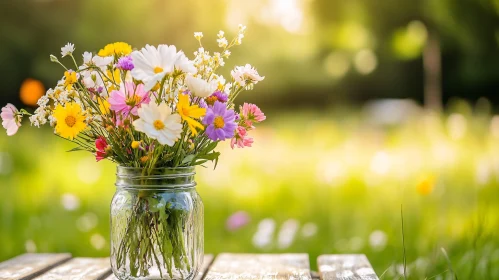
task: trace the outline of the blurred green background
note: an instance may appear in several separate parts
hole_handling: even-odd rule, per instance
[[[193,31],[204,31],[204,46],[216,50],[216,34],[220,28],[233,35],[239,22],[249,26],[242,45],[235,48],[222,73],[227,77],[233,66],[251,62],[266,79],[240,99],[259,104],[269,118],[255,132],[254,148],[231,150],[227,143],[220,145],[221,157],[217,169],[198,167],[198,189],[205,202],[205,252],[309,252],[314,270],[316,256],[327,253],[365,253],[382,279],[403,279],[404,249],[408,279],[491,279],[499,279],[499,116],[495,114],[499,100],[499,0],[438,1],[300,0],[267,0],[107,1],[5,0],[0,2],[0,101],[33,110],[32,103],[43,90],[52,87],[63,74],[59,66],[49,61],[49,53],[58,55],[65,42],[75,43],[77,55],[85,51],[97,51],[109,42],[124,41],[139,49],[146,44],[172,43],[190,55],[196,48]],[[52,135],[51,128],[35,129],[25,122],[14,138],[0,132],[0,261],[24,252],[70,252],[77,256],[107,256],[109,252],[109,204],[114,191],[114,165],[108,162],[96,162],[90,154],[66,153],[73,146]],[[405,245],[402,243],[402,209]]]

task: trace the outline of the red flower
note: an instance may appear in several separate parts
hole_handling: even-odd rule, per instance
[[[105,158],[110,150],[110,147],[106,141],[104,137],[100,136],[95,140],[96,152],[96,160],[99,161]]]

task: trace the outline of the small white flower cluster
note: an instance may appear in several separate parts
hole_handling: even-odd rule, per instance
[[[246,30],[246,26],[245,26],[241,24],[239,24],[238,29],[238,34],[236,39],[236,43],[234,44],[238,45],[242,44],[242,40],[244,37],[245,32]]]
[[[83,55],[83,64],[78,68],[83,71],[80,72],[82,78],[82,82],[85,87],[92,89],[97,92],[99,88],[103,88],[106,86],[103,75],[100,73],[106,73],[109,67],[114,60],[113,56],[102,57],[97,55],[93,56],[91,52],[84,52]],[[104,94],[105,92],[101,92]]]
[[[219,47],[222,48],[226,48],[228,46],[228,42],[226,38],[224,36],[224,31],[220,30],[217,36],[218,36],[217,42]]]
[[[66,82],[66,78],[64,77],[60,80],[59,80],[55,88],[51,88],[47,90],[45,95],[41,97],[37,102],[38,107],[33,114],[29,118],[31,125],[38,127],[47,123],[48,120],[51,126],[55,126],[55,118],[52,116],[53,108],[60,104],[64,106],[66,103],[73,102],[82,105],[77,93],[73,88],[68,89]]]
[[[203,39],[203,33],[201,32],[194,32],[194,36],[196,39],[196,40],[200,41],[201,39],[202,37]]]
[[[71,55],[74,51],[75,49],[74,44],[70,43],[68,43],[63,47],[61,49],[61,53],[62,57],[64,57],[68,55]]]

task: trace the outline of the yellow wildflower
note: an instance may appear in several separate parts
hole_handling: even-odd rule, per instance
[[[417,184],[417,192],[421,195],[425,196],[430,194],[433,190],[435,186],[435,177],[433,176],[427,176],[427,177]]]
[[[68,91],[72,89],[73,84],[77,82],[77,77],[76,72],[72,71],[65,71],[64,74],[65,78],[64,83],[64,85]]]
[[[140,145],[141,142],[139,141],[132,141],[131,145],[132,149],[137,149]]]
[[[102,49],[98,52],[98,55],[102,57],[114,55],[121,56],[127,55],[131,53],[132,52],[132,48],[129,44],[122,42],[116,42],[107,45]]]
[[[109,102],[105,99],[100,97],[98,97],[98,101],[99,109],[102,114],[109,114],[110,112],[110,106]]]
[[[147,155],[143,156],[140,158],[140,160],[142,163],[146,163],[149,159],[149,156]]]
[[[105,81],[109,81],[110,80],[116,84],[119,85],[121,82],[121,74],[119,69],[115,69],[114,71],[107,70],[106,72],[106,76],[102,79]],[[114,88],[114,85],[113,86]]]
[[[177,111],[184,121],[186,121],[193,135],[197,135],[197,130],[195,128],[204,129],[204,125],[193,119],[203,117],[206,113],[206,108],[201,108],[197,105],[189,105],[189,96],[182,94],[179,95],[179,100],[177,104]]]
[[[55,129],[56,133],[65,138],[72,140],[83,130],[86,128],[85,117],[82,112],[81,107],[77,103],[71,102],[72,103],[67,103],[64,107],[59,104],[54,110],[53,115],[57,121]]]

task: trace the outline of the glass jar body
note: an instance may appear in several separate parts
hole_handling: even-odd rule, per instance
[[[120,279],[193,279],[196,275],[203,260],[204,233],[203,228],[204,211],[202,202],[195,188],[194,173],[194,167],[170,169],[166,168],[149,170],[118,167],[117,180],[117,190],[113,198],[111,206],[111,263],[114,274]]]

